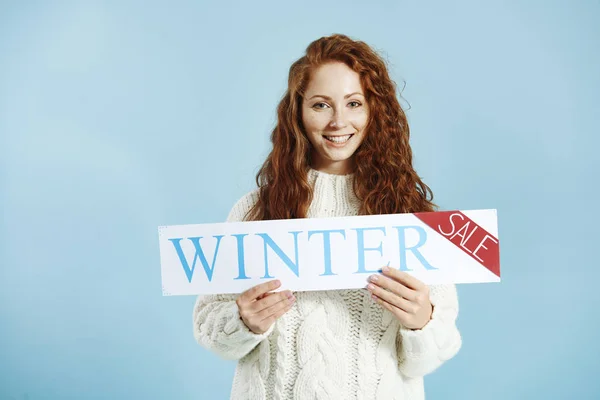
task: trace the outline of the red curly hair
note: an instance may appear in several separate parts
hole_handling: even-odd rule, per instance
[[[313,41],[307,48],[305,55],[292,64],[289,71],[288,87],[277,109],[278,121],[271,134],[272,150],[256,176],[256,182],[259,188],[259,200],[248,213],[248,220],[265,220],[305,218],[313,196],[312,188],[308,181],[312,147],[303,128],[301,103],[313,70],[328,62],[342,62],[359,74],[361,82],[370,111],[363,141],[355,153],[354,191],[361,204],[359,214],[366,215],[433,211],[436,206],[432,203],[433,195],[429,187],[422,182],[412,166],[412,152],[409,142],[409,128],[405,113],[396,97],[396,86],[389,76],[384,60],[364,42],[353,40],[346,35],[336,34]]]

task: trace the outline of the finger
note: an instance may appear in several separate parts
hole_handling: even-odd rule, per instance
[[[386,276],[382,275],[372,275],[369,280],[373,284],[382,288],[390,291],[398,295],[411,301],[414,301],[416,297],[416,292],[400,283]]]
[[[387,266],[382,268],[382,272],[385,276],[389,277],[394,280],[401,283],[409,288],[413,289],[417,291],[421,291],[426,285],[422,282],[413,276],[404,271],[401,271],[397,269],[388,267]]]
[[[293,304],[289,304],[288,306],[280,310],[268,317],[261,321],[260,324],[261,326],[265,327],[264,331],[265,331],[279,319],[284,314],[292,309]]]
[[[374,295],[373,294],[373,299],[379,304],[395,315],[397,317],[401,324],[406,325],[407,325],[410,318],[410,315],[403,310],[396,307],[395,307],[389,303],[382,299]]]
[[[266,293],[265,293],[257,297],[257,300],[262,300],[262,299],[271,295],[276,294],[276,292],[268,292]]]
[[[374,300],[378,298],[403,311],[409,314],[415,314],[418,310],[418,305],[412,302],[389,291],[375,285],[369,284],[367,288],[371,293]]]
[[[253,301],[258,297],[270,291],[277,289],[282,283],[278,280],[273,280],[255,286],[242,293],[240,296],[240,300],[246,303]]]
[[[251,308],[252,312],[256,314],[269,307],[279,302],[293,297],[291,291],[287,290],[282,292],[277,293],[273,293],[267,296],[262,299],[252,303]]]
[[[294,297],[290,298],[286,298],[262,310],[260,313],[256,314],[256,318],[260,321],[264,321],[272,316],[282,315],[284,311],[292,307],[295,301]]]

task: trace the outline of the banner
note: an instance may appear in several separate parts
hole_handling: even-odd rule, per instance
[[[444,211],[424,213],[301,219],[162,226],[158,228],[163,296],[239,293],[267,280],[278,279],[282,282],[282,289],[297,291],[329,290],[365,288],[368,277],[385,265],[405,271],[427,284],[500,282],[499,245],[496,210]]]

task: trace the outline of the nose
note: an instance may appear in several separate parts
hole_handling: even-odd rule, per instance
[[[345,118],[342,111],[335,111],[330,122],[330,127],[333,128],[338,129],[345,128],[347,125]]]

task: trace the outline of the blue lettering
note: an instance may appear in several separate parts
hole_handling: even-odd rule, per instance
[[[365,251],[379,251],[380,254],[383,255],[382,248],[382,242],[378,247],[370,248],[364,248],[364,230],[379,230],[383,232],[385,237],[386,232],[384,227],[373,227],[371,228],[356,228],[357,234],[358,260],[358,271],[355,273],[369,273],[378,272],[378,270],[365,270]]]
[[[424,266],[428,270],[435,270],[438,269],[429,264],[423,256],[418,250],[418,248],[425,244],[427,237],[427,233],[422,227],[418,226],[397,226],[395,227],[398,231],[399,244],[400,260],[400,270],[406,271],[410,271],[407,266],[406,255],[407,251],[412,251],[415,256]],[[406,241],[405,230],[410,228],[415,229],[419,234],[419,242],[414,246],[410,248],[406,247]]]
[[[308,240],[314,234],[323,234],[324,246],[324,256],[325,272],[319,276],[325,276],[338,275],[333,273],[332,274],[331,265],[331,250],[330,233],[341,233],[346,240],[345,231],[343,230],[324,230],[320,231],[308,231]]]
[[[244,249],[243,238],[248,234],[237,234],[232,236],[236,237],[237,241],[238,259],[238,268],[239,274],[237,278],[234,278],[234,280],[245,279],[251,279],[246,276],[245,271],[245,266]]]
[[[269,275],[268,266],[268,246],[272,248],[273,250],[295,275],[299,277],[298,243],[298,234],[302,232],[288,232],[294,234],[295,254],[295,262],[292,261],[273,240],[268,234],[264,233],[258,233],[257,236],[263,237],[264,245],[265,275],[261,278],[266,279],[271,279],[275,277]]]
[[[197,259],[199,258],[202,264],[208,279],[210,282],[212,279],[213,271],[221,240],[225,236],[221,235],[214,236],[217,240],[216,246],[211,266],[209,268],[206,258],[199,241],[203,237],[192,237],[188,238],[194,245],[196,252],[194,256],[191,270],[180,245],[181,238],[168,239],[173,244],[178,255],[183,268],[190,283],[195,269]]]

